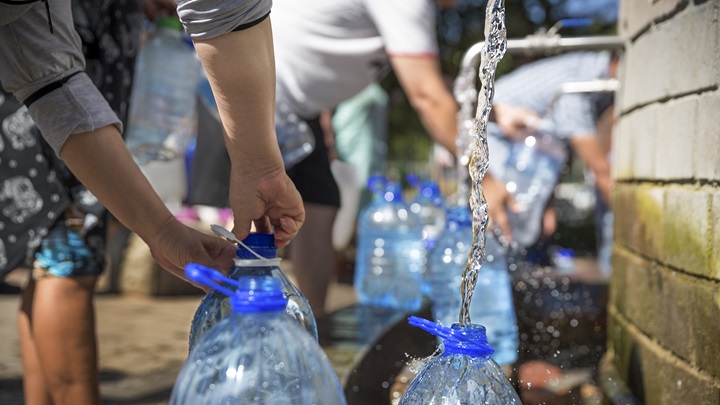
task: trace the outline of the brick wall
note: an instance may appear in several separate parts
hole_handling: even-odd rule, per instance
[[[613,271],[609,312],[609,350],[605,361],[635,395],[649,405],[678,404],[720,404],[720,4],[720,0],[620,0],[619,32],[626,40],[626,50],[621,62],[620,75],[622,89],[618,96],[619,120],[616,129],[613,166],[615,182],[614,196],[615,228]]]

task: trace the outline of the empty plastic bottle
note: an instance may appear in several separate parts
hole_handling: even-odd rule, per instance
[[[491,346],[495,348],[493,359],[501,365],[511,364],[516,361],[519,343],[517,323],[513,300],[511,283],[507,268],[507,261],[497,241],[489,232],[486,237],[486,260],[480,268],[470,306],[470,316],[473,323],[484,325],[487,330],[487,338]],[[467,206],[460,206],[449,210],[445,229],[434,248],[429,254],[427,279],[430,286],[433,317],[445,326],[458,322],[462,303],[461,290],[462,275],[467,265],[473,241],[472,214]]]
[[[280,260],[277,256],[277,250],[274,244],[274,236],[271,234],[251,233],[236,250],[235,265],[224,287],[231,290],[237,286],[236,280],[244,276],[265,276],[277,278],[281,283],[283,293],[287,299],[287,306],[286,311],[317,341],[317,325],[308,301],[300,291],[296,288],[279,267]],[[196,345],[203,335],[223,318],[231,313],[230,303],[228,297],[220,292],[213,290],[204,297],[195,313],[191,326],[189,341],[190,351]]]
[[[422,238],[422,226],[417,215],[413,214],[408,205],[402,201],[401,188],[398,183],[387,183],[384,193],[368,205],[360,215],[358,222],[358,242],[354,284],[360,304],[413,311],[421,307],[421,289],[426,258],[426,252]],[[377,178],[373,177],[368,181],[371,189],[376,186]]]
[[[315,138],[308,124],[290,110],[288,106],[281,102],[276,103],[275,118],[275,124],[277,137],[285,167],[289,169],[307,157],[315,149]]]
[[[170,404],[177,405],[221,404],[225,405],[270,404],[319,405],[342,405],[346,403],[338,377],[326,355],[317,342],[286,314],[287,298],[283,293],[280,280],[274,277],[240,277],[237,281],[237,289],[233,292],[212,281],[224,280],[220,273],[200,265],[188,264],[185,271],[191,280],[211,287],[228,296],[232,313],[217,324],[202,338],[190,353],[178,377],[171,395]]]
[[[454,405],[522,405],[519,396],[498,364],[489,357],[494,352],[487,339],[484,326],[474,324],[461,327],[458,323],[448,327],[416,317],[410,317],[409,321],[411,325],[416,326],[444,340],[442,352],[423,365],[416,377],[412,380],[400,401],[400,405],[422,405],[431,404]]]
[[[513,196],[520,210],[508,212],[508,216],[513,234],[513,239],[522,247],[529,247],[536,242],[541,232],[542,216],[547,203],[560,177],[561,171],[567,159],[567,147],[565,143],[550,134],[549,124],[544,123],[539,130],[530,134],[520,141],[513,142],[503,173],[496,174],[505,182],[507,189]]]
[[[151,39],[141,48],[136,61],[136,75],[133,84],[127,128],[125,139],[129,150],[138,163],[143,164],[153,160],[167,160],[184,155],[190,140],[194,137],[195,121],[195,88],[200,77],[201,65],[191,45],[184,40],[180,22],[174,17],[164,16],[157,20],[157,29]]]
[[[418,216],[423,227],[423,239],[426,243],[426,250],[431,250],[443,230],[445,222],[445,215],[444,198],[440,190],[438,183],[432,180],[419,181],[415,175],[408,175],[408,182],[419,191],[410,204],[410,210]]]

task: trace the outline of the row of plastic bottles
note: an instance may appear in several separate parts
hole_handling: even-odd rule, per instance
[[[403,202],[401,185],[376,176],[370,179],[369,187],[375,191],[376,198],[360,215],[358,227],[358,242],[354,284],[361,304],[410,311],[420,309],[423,296],[430,296],[434,319],[448,326],[458,321],[461,305],[461,282],[473,241],[472,216],[466,204],[447,210],[437,184],[412,180],[419,192],[411,203]],[[471,319],[487,328],[489,342],[495,349],[494,359],[501,364],[511,364],[516,360],[519,341],[510,280],[504,253],[496,239],[488,234],[486,245],[487,259],[480,271],[470,309]]]
[[[199,404],[253,404],[344,405],[346,401],[340,382],[326,354],[317,343],[312,313],[307,317],[298,317],[297,308],[304,299],[292,286],[277,265],[279,261],[272,247],[273,235],[252,235],[239,246],[235,268],[228,278],[215,270],[196,264],[186,266],[186,274],[190,280],[212,288],[199,307],[192,325],[195,341],[173,389],[170,402],[174,405]],[[482,403],[491,405],[520,404],[519,398],[497,363],[490,358],[493,351],[486,336],[484,327],[477,325],[447,327],[412,317],[410,323],[438,336],[443,346],[442,352],[427,362],[405,392],[400,404],[423,404],[434,403],[459,404]]]

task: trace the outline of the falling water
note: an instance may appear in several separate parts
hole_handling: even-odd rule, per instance
[[[487,140],[487,124],[494,94],[494,81],[495,71],[498,63],[505,53],[507,42],[504,15],[504,0],[490,0],[487,5],[486,10],[485,35],[486,39],[481,49],[481,62],[479,72],[481,87],[478,99],[478,107],[472,131],[472,149],[469,165],[469,171],[472,184],[472,193],[470,199],[470,205],[473,217],[473,244],[468,260],[468,264],[463,273],[461,286],[462,304],[459,320],[461,325],[467,325],[471,324],[469,309],[479,270],[485,259],[485,232],[488,220],[487,202],[481,184],[483,178],[488,168],[489,158]]]

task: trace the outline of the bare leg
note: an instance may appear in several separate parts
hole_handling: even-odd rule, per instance
[[[52,401],[44,379],[43,373],[40,365],[34,339],[32,332],[32,307],[35,288],[35,283],[32,279],[23,291],[21,298],[21,306],[18,315],[18,330],[20,341],[23,366],[23,387],[25,402],[28,405],[51,405]]]
[[[316,317],[324,316],[325,311],[325,300],[329,283],[334,273],[333,271],[335,252],[332,245],[332,228],[337,210],[335,207],[310,203],[305,203],[305,222],[295,238],[290,244],[293,267],[297,276],[298,287],[308,300]]]
[[[50,392],[55,405],[68,404],[100,404],[93,298],[96,276],[85,276],[66,278],[48,276],[36,280],[34,299],[32,310],[32,333],[38,358],[43,372],[46,386]]]

